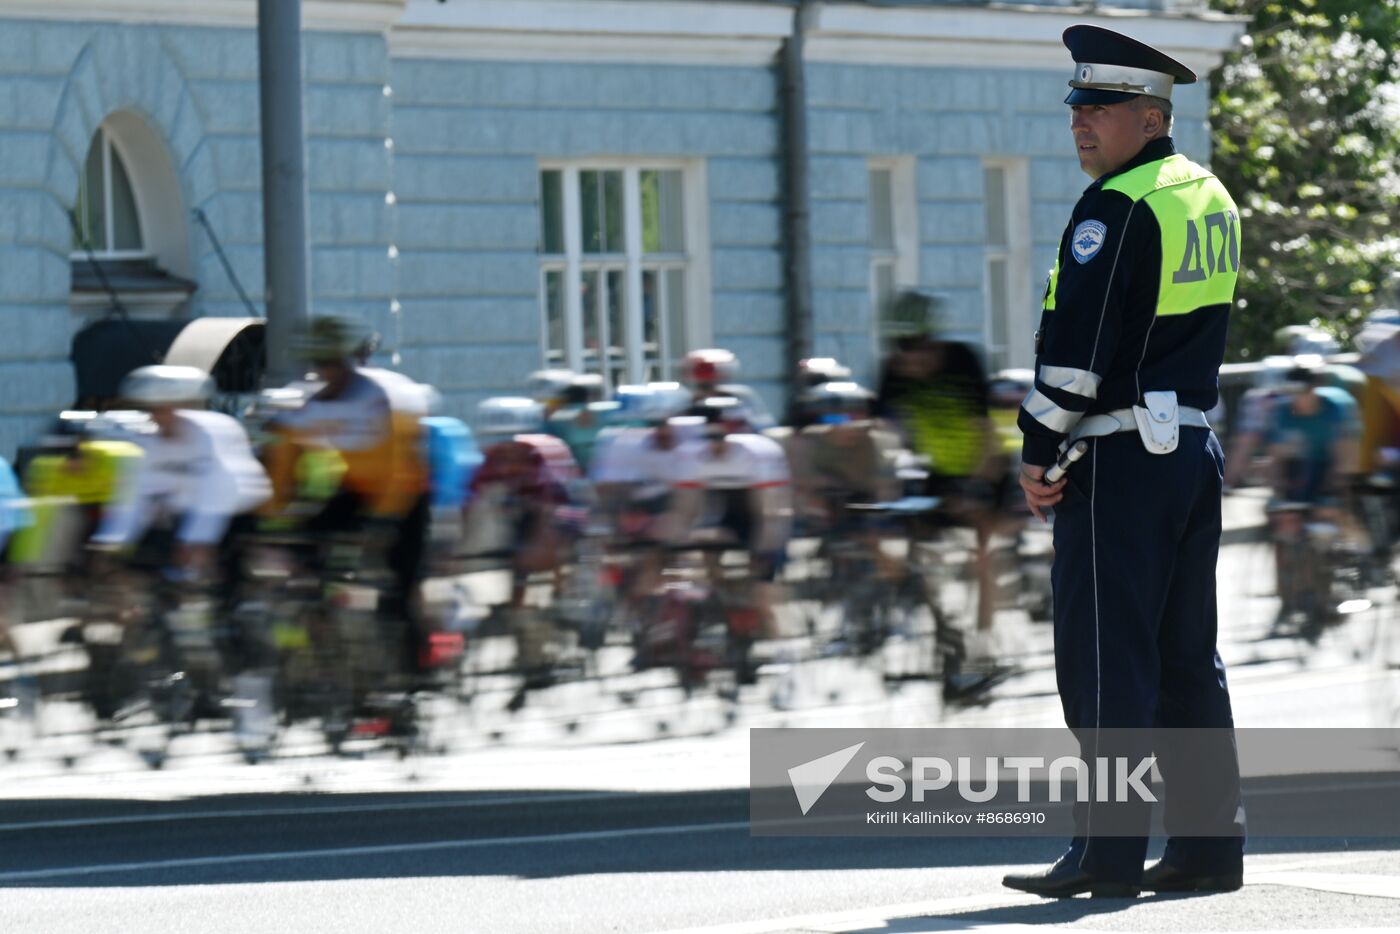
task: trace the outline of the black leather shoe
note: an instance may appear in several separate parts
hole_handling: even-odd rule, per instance
[[[1242,872],[1196,872],[1180,868],[1161,860],[1146,870],[1143,875],[1142,888],[1154,892],[1229,892],[1239,890],[1243,885]]]
[[[1129,883],[1103,880],[1076,866],[1069,858],[1064,857],[1047,870],[1030,874],[1009,874],[1003,877],[1003,886],[1050,898],[1062,898],[1088,893],[1094,898],[1133,898],[1139,894],[1140,886]]]

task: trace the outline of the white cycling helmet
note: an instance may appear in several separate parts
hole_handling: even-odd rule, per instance
[[[807,389],[801,396],[802,406],[815,418],[831,421],[867,418],[874,403],[874,394],[852,381],[834,381],[822,383]]]
[[[492,397],[480,403],[477,410],[477,429],[483,434],[500,436],[533,433],[539,433],[544,423],[544,410],[542,405],[533,399],[522,397]]]
[[[653,392],[651,385],[635,384],[621,384],[614,389],[614,399],[618,405],[616,416],[620,421],[641,421],[647,418],[649,399]]]
[[[831,357],[810,357],[798,362],[798,382],[801,387],[808,388],[831,382],[846,381],[851,380],[851,370]]]
[[[561,399],[566,391],[573,383],[577,376],[571,369],[552,368],[533,372],[527,378],[526,387],[529,394],[533,399],[543,402]]]
[[[129,373],[123,380],[120,387],[120,395],[131,402],[143,406],[176,406],[207,402],[214,392],[214,381],[207,373],[196,367],[170,365],[152,365],[138,368]]]
[[[659,423],[688,412],[693,402],[692,394],[677,382],[654,382],[647,384],[648,393],[644,409],[646,418],[651,422]]]

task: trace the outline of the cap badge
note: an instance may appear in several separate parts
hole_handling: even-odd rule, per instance
[[[1091,81],[1093,73],[1092,65],[1086,64],[1080,66],[1078,73],[1078,79],[1080,82],[1087,83]]]

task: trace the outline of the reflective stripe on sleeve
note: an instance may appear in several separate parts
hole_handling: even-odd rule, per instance
[[[1050,387],[1068,392],[1091,400],[1096,399],[1102,377],[1092,371],[1070,367],[1042,365],[1039,370],[1039,380]]]
[[[1082,417],[1082,413],[1070,411],[1056,404],[1037,389],[1033,389],[1027,396],[1022,407],[1036,421],[1053,431],[1061,434],[1069,432]]]

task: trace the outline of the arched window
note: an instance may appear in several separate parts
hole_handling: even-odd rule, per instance
[[[135,257],[145,255],[145,247],[135,193],[124,162],[108,131],[100,127],[91,143],[80,182],[76,208],[76,223],[73,235],[73,252],[85,256],[88,250],[101,257]]]
[[[117,111],[107,115],[93,135],[82,168],[73,206],[71,307],[79,311],[103,311],[117,307],[145,317],[180,313],[198,286],[191,278],[189,235],[180,181],[162,137],[139,115],[130,111]]]

